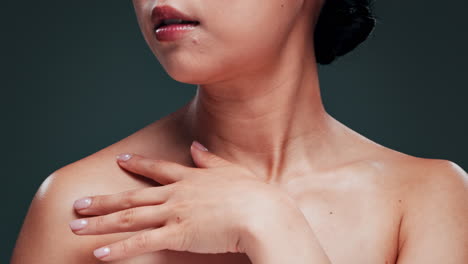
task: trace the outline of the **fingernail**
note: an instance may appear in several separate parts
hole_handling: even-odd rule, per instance
[[[89,207],[91,205],[92,199],[90,198],[81,198],[83,199],[76,200],[74,203],[74,208],[78,210],[84,209]]]
[[[132,156],[132,154],[124,153],[126,154],[121,154],[117,155],[117,159],[122,161],[126,161],[130,159]]]
[[[94,254],[97,258],[101,258],[105,256],[109,255],[110,251],[110,248],[106,247],[104,247],[94,250]]]
[[[75,231],[84,228],[88,223],[89,222],[85,219],[76,219],[78,220],[74,220],[69,223],[70,228]]]
[[[197,141],[193,141],[193,146],[202,151],[207,151],[209,150]]]

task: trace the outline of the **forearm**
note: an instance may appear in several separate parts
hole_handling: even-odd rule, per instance
[[[301,214],[288,215],[288,219],[283,220],[273,219],[270,223],[251,229],[246,236],[246,240],[244,244],[245,248],[245,252],[248,256],[253,264],[282,264],[286,263],[295,264],[332,264],[319,242],[304,216]]]

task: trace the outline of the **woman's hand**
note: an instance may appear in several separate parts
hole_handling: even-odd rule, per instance
[[[153,179],[164,186],[144,188],[111,195],[104,195],[84,198],[76,201],[74,207],[79,214],[93,216],[72,221],[69,225],[76,235],[91,235],[144,230],[129,238],[98,249],[94,251],[95,256],[105,261],[121,259],[149,252],[165,249],[203,253],[245,252],[243,239],[250,239],[251,228],[257,228],[273,217],[284,213],[284,208],[293,206],[288,195],[277,187],[263,182],[249,170],[221,158],[206,150],[195,141],[191,148],[191,153],[197,169],[168,161],[147,159],[139,155],[120,155],[119,165],[130,171]]]

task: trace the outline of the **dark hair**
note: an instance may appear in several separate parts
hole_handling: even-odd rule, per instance
[[[329,64],[337,58],[353,50],[362,42],[368,38],[374,27],[376,22],[376,18],[373,14],[371,6],[373,3],[368,0],[326,0],[320,12],[318,20],[315,28],[314,37],[315,52],[317,64]]]

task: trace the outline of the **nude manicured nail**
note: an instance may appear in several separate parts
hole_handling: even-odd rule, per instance
[[[105,256],[109,255],[110,251],[110,248],[106,247],[104,247],[102,248],[97,249],[94,251],[94,255],[98,258],[101,258]]]
[[[76,219],[78,220],[74,220],[69,223],[70,228],[75,231],[78,230],[83,229],[88,223],[89,222],[85,219]]]
[[[74,208],[78,210],[84,209],[89,207],[91,205],[92,199],[90,198],[81,198],[83,199],[76,200],[74,203]]]
[[[204,151],[208,151],[208,149],[202,145],[202,144],[197,141],[193,141],[193,146],[200,150]]]
[[[125,154],[121,154],[117,155],[117,159],[122,161],[126,161],[130,159],[132,156],[132,154],[124,153]]]

